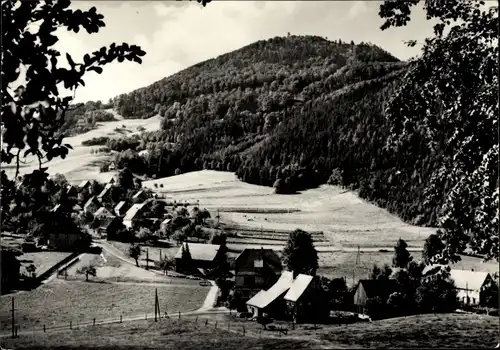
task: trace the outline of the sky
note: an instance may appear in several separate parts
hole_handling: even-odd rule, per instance
[[[426,20],[421,6],[415,9],[410,23],[407,27],[379,30],[383,21],[378,15],[380,1],[228,1],[214,0],[205,7],[194,1],[73,1],[71,8],[84,10],[95,6],[98,12],[104,15],[105,26],[96,35],[81,31],[77,34],[61,28],[58,32],[59,40],[55,47],[61,51],[70,53],[76,62],[81,61],[84,54],[115,42],[119,44],[125,42],[141,46],[147,53],[141,65],[126,61],[105,66],[102,74],[91,72],[84,77],[86,87],[79,87],[76,93],[76,103],[90,100],[106,102],[110,98],[148,85],[197,63],[240,48],[253,42],[278,36],[295,35],[315,35],[334,40],[361,42],[370,42],[381,47],[400,59],[405,60],[418,54],[421,47],[409,48],[403,42],[410,40],[421,42],[432,34],[432,23]]]

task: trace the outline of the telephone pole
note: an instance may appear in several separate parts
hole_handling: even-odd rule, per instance
[[[157,305],[158,303],[157,288],[155,288],[155,312],[154,321],[157,322],[157,317],[158,305]]]
[[[356,259],[356,267],[359,263],[360,265],[360,247],[358,244],[358,247]]]
[[[147,247],[146,252],[146,270],[150,269],[149,268],[149,251]]]

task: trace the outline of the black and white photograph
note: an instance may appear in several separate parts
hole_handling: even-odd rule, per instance
[[[129,1],[125,0],[1,0],[0,241],[0,350],[35,349],[428,349],[495,349],[500,347],[499,284],[499,110],[498,1],[470,0],[262,1],[228,0]]]

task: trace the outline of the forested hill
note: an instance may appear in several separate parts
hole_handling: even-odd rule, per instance
[[[284,193],[319,185],[328,181],[358,190],[361,197],[371,200],[397,214],[405,220],[421,224],[434,225],[443,197],[436,198],[434,203],[423,206],[423,190],[439,163],[439,154],[428,155],[416,136],[406,149],[399,149],[397,153],[385,149],[390,127],[383,113],[384,105],[405,70],[406,64],[380,48],[370,44],[354,44],[308,36],[287,36],[257,42],[235,51],[198,64],[144,88],[114,98],[115,109],[126,118],[146,118],[159,113],[164,118],[161,131],[143,135],[142,142],[131,142],[129,150],[120,154],[116,160],[119,167],[128,166],[132,171],[160,177],[206,168],[235,171],[242,180],[251,183],[277,187],[277,191]],[[140,158],[136,152],[146,148],[150,150],[148,158]]]

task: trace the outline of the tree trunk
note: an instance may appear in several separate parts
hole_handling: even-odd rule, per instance
[[[135,259],[136,264],[137,268],[138,266],[139,268],[138,259]]]
[[[88,273],[86,273],[86,282],[88,282]]]

